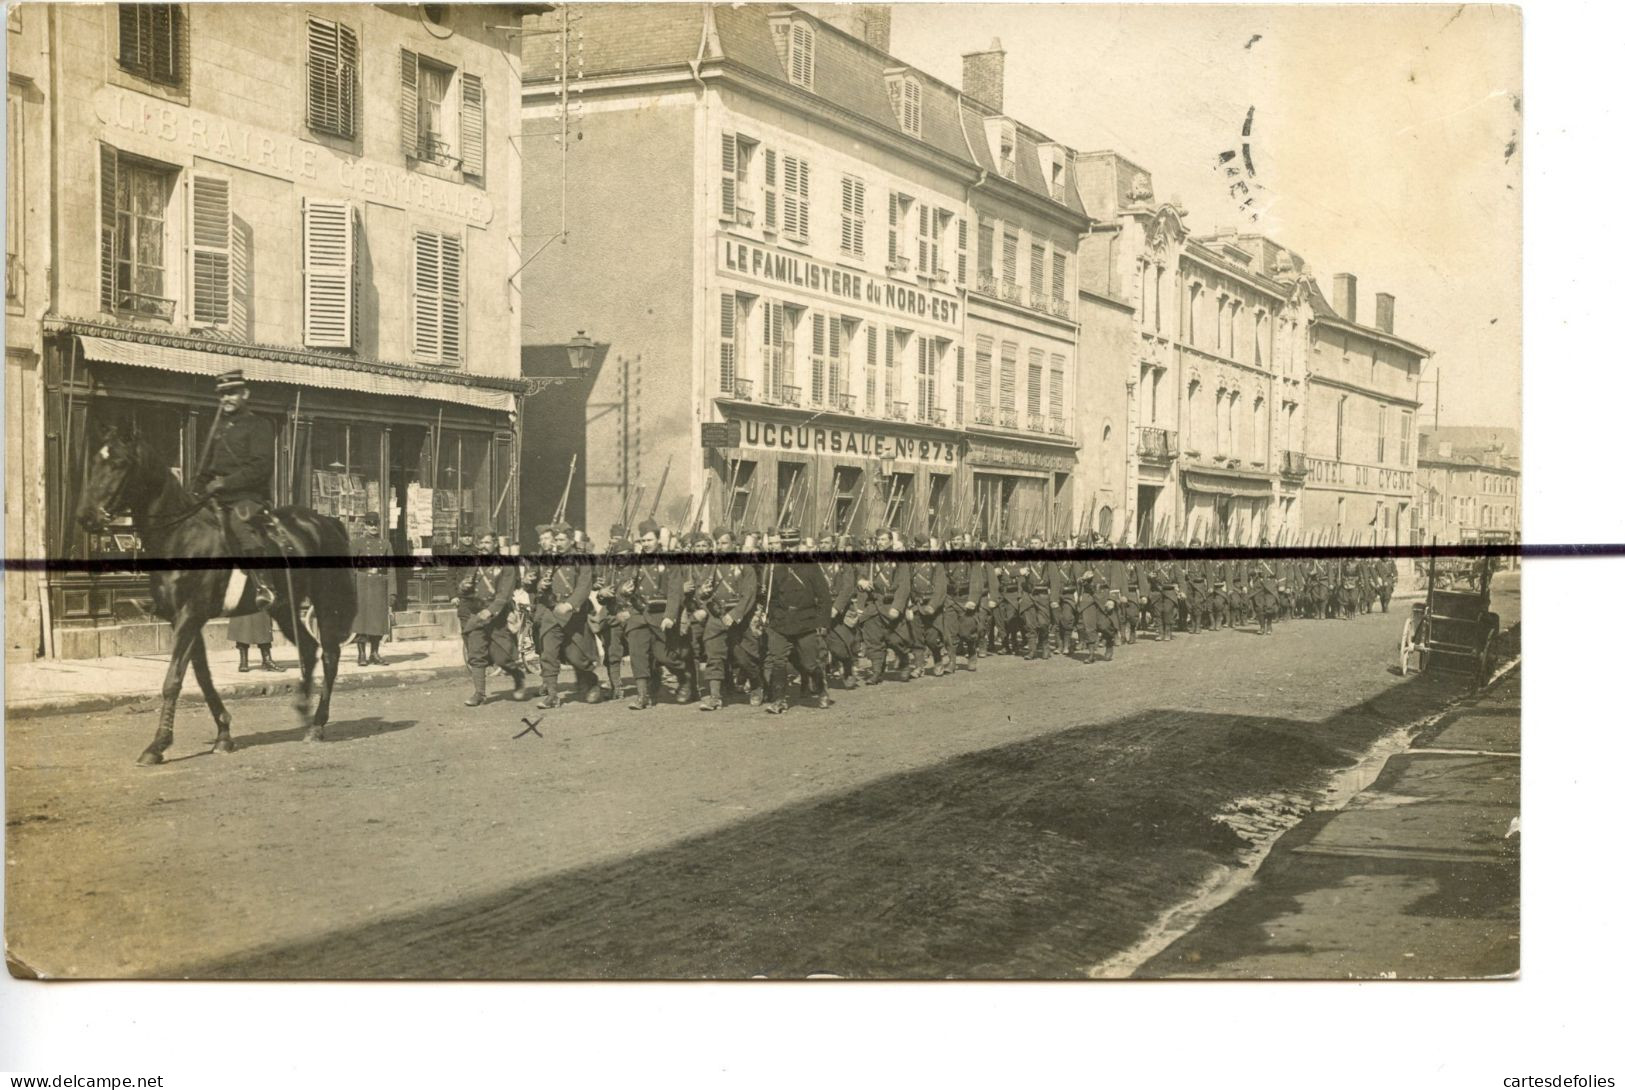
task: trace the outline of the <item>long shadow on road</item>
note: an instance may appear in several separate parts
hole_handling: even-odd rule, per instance
[[[501,891],[369,923],[299,943],[161,974],[197,978],[496,978],[500,979],[801,977],[818,972],[858,978],[1061,978],[1082,976],[1090,966],[1133,942],[1158,914],[1182,900],[1217,864],[1232,862],[1244,841],[1214,817],[1236,798],[1317,788],[1331,771],[1349,766],[1385,732],[1441,707],[1454,690],[1428,678],[1414,678],[1321,722],[1162,709],[979,751],[753,818],[645,853],[527,880]]]

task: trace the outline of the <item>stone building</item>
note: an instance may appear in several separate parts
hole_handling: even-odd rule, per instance
[[[1413,518],[1409,527],[1413,544],[1515,543],[1521,541],[1521,466],[1519,437],[1515,429],[1472,427],[1423,428],[1419,436]]]
[[[7,407],[39,430],[20,469],[43,487],[25,500],[22,537],[46,556],[114,561],[140,555],[141,541],[128,525],[89,535],[73,522],[89,436],[105,425],[126,427],[156,447],[183,482],[197,470],[214,412],[213,376],[240,367],[253,385],[251,409],[273,421],[277,434],[276,500],[307,504],[352,524],[378,513],[397,551],[429,553],[489,525],[510,533],[514,518],[511,459],[519,356],[519,158],[504,135],[518,127],[517,7],[489,5],[130,5],[27,5],[11,8],[9,109],[22,111],[23,168],[9,177],[11,198],[32,212],[21,242],[20,322],[8,321]],[[62,656],[129,653],[160,642],[142,578],[101,571],[53,575],[39,597],[39,647]],[[397,604],[429,608],[449,598],[444,578],[401,571]]]
[[[1071,520],[1077,469],[1075,246],[1087,218],[1076,191],[1071,152],[1002,112],[1002,49],[967,56],[964,93],[890,55],[885,13],[834,11],[844,28],[788,5],[588,5],[532,19],[525,58],[524,129],[527,240],[557,247],[537,273],[526,272],[525,351],[538,353],[582,330],[611,349],[580,405],[547,404],[533,423],[565,444],[526,486],[527,502],[548,510],[565,487],[568,453],[579,459],[566,510],[600,540],[613,521],[647,517],[668,463],[672,469],[656,515],[712,528],[771,525],[780,515],[806,531],[879,527],[936,533],[974,522],[993,536],[1055,528]]]

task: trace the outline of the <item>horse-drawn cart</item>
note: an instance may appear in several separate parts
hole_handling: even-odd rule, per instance
[[[1432,558],[1429,562],[1426,598],[1413,604],[1400,640],[1400,667],[1403,675],[1418,672],[1472,673],[1480,683],[1487,680],[1492,666],[1492,649],[1499,630],[1499,616],[1490,610],[1490,584],[1495,567],[1494,558]]]

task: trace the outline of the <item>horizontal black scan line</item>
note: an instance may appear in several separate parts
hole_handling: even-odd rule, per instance
[[[1406,546],[1238,546],[1084,547],[1050,546],[1003,549],[920,548],[886,549],[739,551],[718,553],[709,549],[615,554],[582,552],[431,556],[269,556],[155,557],[91,559],[9,557],[2,560],[5,571],[46,573],[131,574],[196,570],[371,568],[407,569],[479,567],[483,564],[524,562],[532,566],[587,565],[643,566],[705,562],[721,555],[736,563],[782,563],[898,561],[993,562],[1094,559],[1102,560],[1391,559],[1478,559],[1482,558],[1567,559],[1625,556],[1625,543],[1517,544],[1481,544]]]

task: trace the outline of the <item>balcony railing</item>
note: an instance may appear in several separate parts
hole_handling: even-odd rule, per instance
[[[939,427],[946,425],[946,410],[941,407],[932,407],[925,413],[924,418],[926,422]]]
[[[1042,413],[1038,413],[1028,412],[1025,417],[1026,425],[1026,431],[1043,432],[1047,430],[1047,416]]]
[[[781,384],[779,402],[784,405],[799,407],[802,402],[803,391],[801,387],[787,384]]]
[[[976,284],[976,291],[985,295],[994,296],[998,295],[998,278],[988,273],[978,273]]]
[[[1308,472],[1307,460],[1305,454],[1300,451],[1282,450],[1281,455],[1280,473],[1284,476],[1302,478],[1306,476]]]
[[[999,296],[1003,301],[1019,305],[1025,304],[1021,290],[1015,281],[1009,280],[1002,280],[999,284]]]
[[[121,291],[117,298],[117,309],[124,313],[156,318],[166,321],[173,321],[177,304],[175,300],[129,291]]]
[[[724,394],[740,401],[753,401],[754,385],[753,380],[734,378],[731,390],[725,389]]]
[[[973,406],[973,422],[977,424],[991,426],[996,423],[996,415],[994,407],[989,404],[978,403]]]
[[[910,262],[908,257],[899,254],[888,259],[887,266],[887,271],[897,273],[907,273],[910,269]]]
[[[854,413],[856,409],[856,395],[851,393],[841,393],[831,395],[831,407],[836,411],[844,413]]]
[[[1138,446],[1139,457],[1144,460],[1170,462],[1178,455],[1178,431],[1153,427],[1141,427],[1139,431]]]
[[[1053,414],[1048,417],[1048,430],[1050,434],[1060,436],[1069,436],[1071,431],[1071,423],[1070,418]]]
[[[755,213],[752,207],[736,204],[733,217],[734,223],[746,227],[753,227],[755,222]]]
[[[1016,410],[1000,409],[998,420],[998,426],[1014,430],[1019,428],[1019,415]]]
[[[909,420],[909,411],[910,407],[907,402],[899,401],[892,401],[889,406],[888,417],[891,419],[905,422]]]

